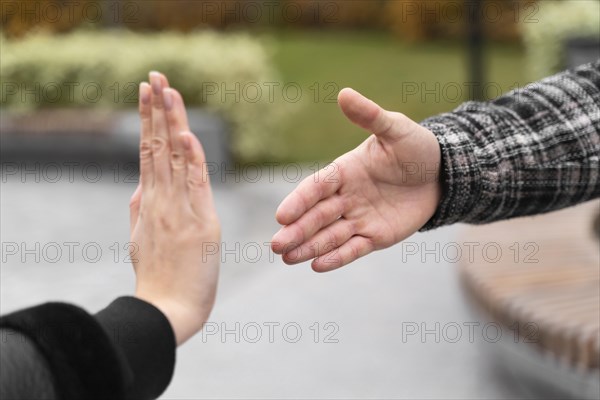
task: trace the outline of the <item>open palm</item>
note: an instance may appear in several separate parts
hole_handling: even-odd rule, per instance
[[[375,250],[386,248],[405,239],[424,225],[434,214],[441,195],[439,180],[440,151],[438,142],[433,133],[401,114],[387,111],[350,88],[339,93],[338,102],[345,115],[354,123],[372,133],[361,145],[340,157],[322,170],[307,178],[281,203],[276,214],[277,221],[284,226],[272,239],[273,251],[282,255],[285,263],[294,264],[313,259],[312,268],[319,272],[329,271],[347,264]]]

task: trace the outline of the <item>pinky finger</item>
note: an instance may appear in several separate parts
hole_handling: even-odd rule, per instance
[[[203,215],[203,211],[207,206],[211,199],[209,176],[205,163],[205,155],[201,144],[195,135],[190,132],[182,132],[180,135],[185,151],[187,162],[187,189],[190,202],[192,208],[197,215]]]
[[[130,200],[130,230],[132,234],[138,220],[142,193],[142,187],[139,183],[136,189]]]
[[[316,272],[328,272],[337,269],[350,263],[372,252],[374,249],[372,242],[368,239],[362,236],[354,236],[338,248],[313,260],[311,265],[313,270]]]

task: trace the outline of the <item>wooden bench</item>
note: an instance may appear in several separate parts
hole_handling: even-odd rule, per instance
[[[471,300],[483,311],[486,317],[500,323],[512,331],[517,330],[523,344],[532,349],[544,360],[549,360],[576,374],[594,377],[600,383],[600,243],[593,225],[600,208],[600,201],[593,201],[581,205],[545,215],[515,219],[482,226],[468,226],[463,237],[464,242],[476,242],[482,247],[487,244],[487,252],[479,251],[473,252],[473,257],[461,257],[460,272],[462,280]],[[499,248],[503,257],[497,256]],[[556,379],[549,374],[550,381]]]

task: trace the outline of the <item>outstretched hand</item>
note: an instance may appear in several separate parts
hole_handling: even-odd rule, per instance
[[[151,85],[144,83],[140,85],[139,111],[141,120],[140,161],[140,183],[130,202],[132,258],[136,275],[136,296],[152,304],[161,310],[172,324],[178,346],[200,330],[207,319],[214,303],[219,266],[220,225],[215,209],[202,146],[196,137],[189,130],[184,103],[179,93],[168,86],[167,79],[161,74],[154,72],[150,74]]]
[[[302,181],[296,189],[283,200],[276,213],[276,220],[284,226],[272,238],[272,248],[275,253],[281,254],[285,263],[294,264],[313,259],[312,268],[318,272],[330,271],[345,265],[375,250],[386,248],[407,238],[423,226],[434,214],[441,197],[441,186],[439,182],[439,173],[441,154],[438,142],[433,133],[400,113],[387,111],[352,89],[344,89],[339,93],[338,102],[343,112],[350,121],[371,133],[363,143],[353,150],[341,156],[328,166]]]

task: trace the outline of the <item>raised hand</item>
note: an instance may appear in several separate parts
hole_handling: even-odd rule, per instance
[[[214,304],[219,267],[220,224],[214,206],[212,193],[205,165],[205,156],[200,142],[189,130],[184,103],[179,93],[168,87],[167,79],[161,74],[154,72],[150,74],[151,85],[144,83],[140,84],[139,109],[141,120],[140,161],[140,184],[131,199],[130,205],[131,225],[131,255],[136,275],[136,296],[154,305],[162,311],[169,320],[174,330],[178,345],[200,330],[207,319]]]
[[[348,119],[372,134],[358,147],[340,157],[327,167],[302,181],[296,189],[283,200],[276,213],[276,220],[284,226],[272,238],[272,250],[282,256],[285,263],[294,264],[313,259],[312,268],[318,272],[326,272],[343,266],[375,250],[386,248],[407,238],[423,226],[434,214],[441,197],[441,186],[439,182],[439,173],[441,154],[437,139],[432,132],[399,113],[387,111],[352,89],[344,89],[339,94],[338,103]]]

